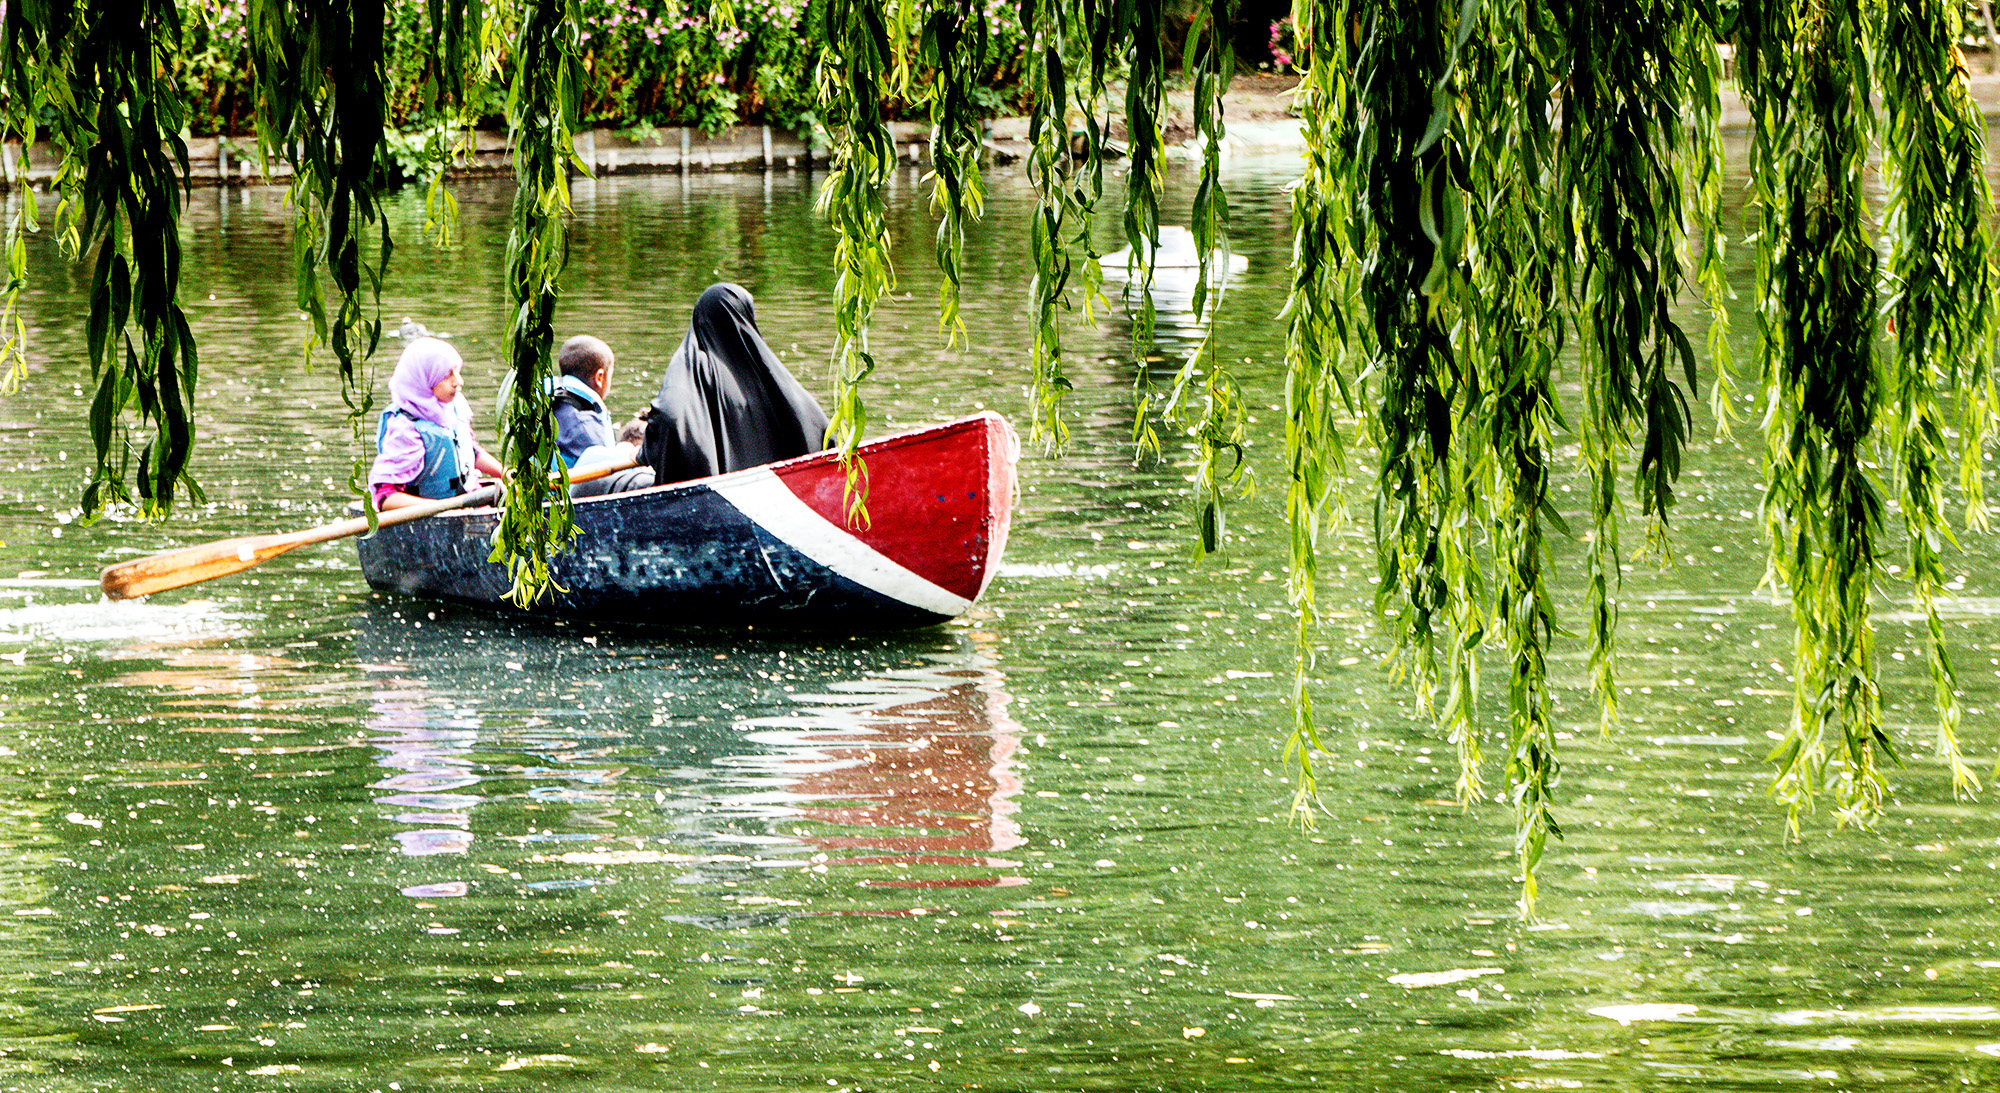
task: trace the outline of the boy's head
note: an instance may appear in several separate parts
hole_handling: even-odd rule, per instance
[[[610,347],[602,340],[590,335],[578,335],[567,340],[559,349],[557,363],[562,374],[579,380],[602,396],[608,393],[615,369],[615,356]]]

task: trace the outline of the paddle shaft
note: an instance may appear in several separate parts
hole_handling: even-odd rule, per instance
[[[295,532],[235,538],[165,552],[109,566],[102,571],[100,584],[104,594],[113,599],[132,599],[241,572],[301,546],[345,538],[369,531],[366,517],[354,517]],[[491,486],[465,494],[391,509],[378,515],[377,527],[389,527],[461,508],[490,504],[499,498],[499,487]],[[571,476],[571,484],[595,480],[637,465],[630,460],[594,468]]]

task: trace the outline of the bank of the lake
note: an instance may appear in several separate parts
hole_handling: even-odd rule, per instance
[[[713,132],[687,126],[588,128],[573,139],[577,158],[594,177],[720,171],[809,171],[827,163],[832,143],[826,133],[765,124],[726,127]],[[1305,135],[1290,101],[1297,77],[1254,72],[1238,74],[1225,97],[1223,157],[1228,160],[1293,157],[1305,148]],[[290,165],[258,157],[254,134],[188,137],[189,183],[196,185],[261,185],[290,178]],[[505,131],[480,130],[468,133],[469,145],[448,175],[460,179],[512,174],[512,144]],[[53,147],[43,142],[23,153],[19,142],[0,142],[0,189],[22,185],[49,186],[59,160]],[[1194,135],[1192,97],[1185,88],[1169,91],[1162,123],[1171,156],[1198,163],[1203,153]],[[985,125],[988,163],[1003,167],[1024,160],[1029,150],[1025,117],[996,117]],[[933,130],[920,121],[895,121],[888,124],[903,164],[927,165]],[[1989,120],[2000,119],[2000,73],[1979,71],[1967,75],[1970,94]],[[1733,81],[1724,81],[1718,121],[1726,134],[1747,130],[1752,120]],[[1123,138],[1123,115],[1114,96],[1106,120],[1112,134]],[[403,134],[401,141],[421,141],[421,135]]]

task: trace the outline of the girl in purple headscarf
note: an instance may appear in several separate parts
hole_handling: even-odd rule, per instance
[[[378,454],[368,476],[378,509],[386,510],[428,499],[449,498],[476,488],[475,472],[502,477],[505,470],[472,436],[470,409],[462,395],[461,357],[453,347],[438,338],[422,337],[411,342],[402,353],[389,384],[393,404],[381,415],[377,439]]]

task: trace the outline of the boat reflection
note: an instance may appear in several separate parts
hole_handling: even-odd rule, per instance
[[[421,687],[406,678],[392,677],[378,683],[371,706],[370,743],[381,751],[376,763],[394,773],[374,783],[372,788],[386,792],[373,802],[391,811],[392,822],[416,826],[394,833],[404,855],[415,857],[465,853],[472,845],[470,810],[484,799],[478,795],[456,791],[474,787],[482,780],[472,755],[480,724],[476,718],[433,717],[427,710],[426,694]]]
[[[1014,885],[1024,879],[1006,872],[1019,864],[996,855],[1019,847],[1024,839],[1013,817],[1021,782],[1012,762],[1020,742],[1020,726],[1006,713],[1010,701],[994,659],[971,643],[959,655],[938,656],[932,664],[886,672],[836,685],[796,716],[743,723],[764,752],[730,761],[766,771],[773,781],[784,785],[796,816],[795,836],[827,854],[831,864],[891,867],[897,875],[864,879],[863,886],[918,888]]]
[[[375,764],[386,773],[370,785],[379,820],[395,826],[391,834],[402,857],[467,856],[480,838],[515,843],[592,840],[611,825],[606,818],[628,767],[614,762],[606,747],[588,747],[592,731],[566,726],[548,729],[541,696],[563,692],[563,664],[551,646],[567,642],[523,632],[469,612],[443,613],[376,602],[357,622],[356,654],[370,687],[367,743],[376,749]],[[458,877],[400,887],[406,897],[431,898],[467,895],[472,885]],[[505,802],[515,807],[476,833],[474,810]],[[524,807],[541,820],[553,814],[560,823],[519,828]]]
[[[1017,885],[1019,864],[1002,856],[1023,843],[1014,816],[1021,785],[1014,761],[1021,737],[989,639],[955,630],[814,645],[805,640],[690,639],[686,635],[581,627],[389,600],[368,611],[357,629],[356,652],[371,680],[368,725],[381,776],[370,788],[402,856],[435,859],[466,856],[480,841],[512,843],[541,863],[599,868],[665,863],[685,869],[672,883],[698,885],[776,868],[849,871],[861,887],[940,888]],[[463,893],[463,880],[431,880],[403,891],[421,897]]]

